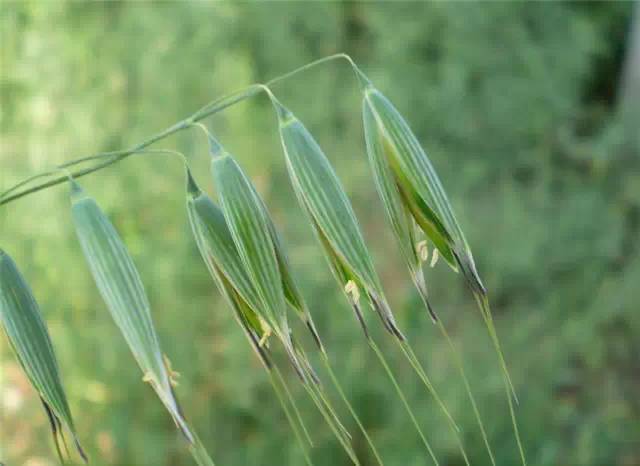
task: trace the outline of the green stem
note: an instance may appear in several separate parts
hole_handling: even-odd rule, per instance
[[[414,352],[407,342],[401,342],[396,339],[403,353],[412,366],[427,389],[434,398],[446,417],[454,433],[460,451],[467,466],[470,466],[469,460],[460,436],[460,429],[434,387],[423,368]]]
[[[275,364],[273,368],[280,384],[283,388],[286,396],[291,406],[293,407],[294,413],[299,425],[300,425],[304,434],[305,438],[309,445],[313,447],[313,442],[304,422],[302,416],[300,412],[293,396],[288,387],[285,380],[277,366]]]
[[[454,360],[464,384],[468,396],[482,436],[489,456],[491,461],[492,466],[496,466],[495,459],[486,432],[483,421],[478,408],[466,374],[462,360],[441,319],[438,319],[437,324],[443,336],[444,336],[453,355]]]
[[[350,443],[349,439],[345,437],[344,433],[341,429],[341,425],[337,425],[336,422],[335,416],[328,412],[326,408],[314,390],[312,384],[303,384],[308,394],[322,415],[329,426],[349,457],[356,466],[360,466],[360,463]]]
[[[215,466],[214,462],[209,456],[207,452],[202,443],[195,432],[193,432],[194,439],[194,443],[189,445],[189,450],[192,456],[196,462],[199,466]]]
[[[92,161],[110,158],[114,160],[122,155],[124,151],[111,151],[75,159],[58,165],[51,169],[32,176],[20,182],[0,195],[0,199],[5,197],[19,188],[29,183],[38,179],[43,178],[57,174],[63,171],[68,178],[75,176],[64,169]],[[169,149],[143,149],[132,151],[129,155],[161,153],[178,155],[181,158],[185,165],[187,165],[186,158],[181,152]]]
[[[496,351],[499,357],[501,367],[503,374],[503,378],[510,415],[516,441],[523,466],[527,466],[524,450],[520,436],[513,401],[518,402],[512,382],[506,364],[501,348],[487,299],[475,293],[473,294],[480,308],[482,316],[487,326]]]
[[[285,398],[273,373],[271,370],[267,370],[271,384],[282,407],[284,412],[301,448],[307,465],[312,466],[313,464],[310,458],[309,453],[305,445],[304,441],[287,405]],[[279,371],[275,365],[273,369],[276,373],[276,375],[284,387],[287,387]],[[312,444],[303,422],[299,419],[305,434],[310,444]],[[295,409],[297,410],[294,403],[292,403]]]
[[[511,395],[518,405],[519,403],[515,389],[502,351],[501,346],[493,320],[487,298],[474,293],[474,297],[481,311],[481,314],[487,327],[496,352],[497,352],[502,371],[510,390]]]
[[[380,361],[397,392],[415,427],[422,441],[435,465],[439,466],[439,463],[430,444],[426,438],[417,420],[414,415],[408,402],[393,373],[387,363],[384,357],[376,344],[373,340],[369,339],[368,342]]]
[[[155,143],[188,128],[193,124],[240,102],[256,95],[264,90],[265,86],[270,86],[326,62],[338,59],[346,59],[354,66],[352,59],[344,54],[336,54],[316,60],[287,73],[267,81],[265,85],[259,84],[253,84],[235,92],[214,100],[184,119],[130,148],[116,151],[102,153],[68,162],[69,166],[95,158],[106,157],[112,157],[94,166],[79,170],[70,174],[74,178],[79,178],[117,163]],[[23,197],[65,182],[68,176],[58,177],[13,194],[18,189],[38,179],[55,175],[59,170],[49,170],[23,180],[0,194],[0,206],[4,205]]]
[[[380,466],[385,466],[373,442],[368,433],[348,399],[343,390],[330,364],[328,357],[323,352],[322,357],[323,361],[333,383],[341,398],[347,407],[362,433],[371,449],[376,460]]]

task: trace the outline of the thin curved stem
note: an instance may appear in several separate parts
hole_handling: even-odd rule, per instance
[[[52,169],[36,174],[21,181],[4,192],[0,195],[0,199],[5,197],[22,187],[38,179],[54,175],[59,173],[60,169],[73,165],[75,165],[94,160],[97,158],[108,157],[113,157],[121,154],[122,151],[116,151],[114,152],[108,152],[97,154],[87,157],[80,158],[57,166],[56,168]]]
[[[79,178],[107,167],[122,160],[127,157],[137,153],[154,143],[167,137],[189,126],[183,121],[171,127],[139,144],[133,148],[121,151],[116,151],[112,153],[104,153],[78,159],[84,161],[93,158],[110,157],[109,159],[94,166],[71,173],[71,177]],[[0,206],[4,205],[17,199],[62,183],[68,179],[68,176],[62,176],[9,196],[5,193],[13,193],[15,187],[8,190],[0,196]],[[68,162],[69,166],[80,163],[76,160]]]
[[[346,59],[352,63],[352,60],[347,54],[341,53],[331,55],[313,61],[305,65],[299,67],[289,72],[272,79],[264,83],[269,86],[273,85],[279,82],[287,79],[293,76],[308,70],[312,68],[325,63],[331,61],[338,59]]]
[[[5,199],[0,199],[0,206],[8,203],[14,200],[50,186],[56,185],[74,179],[79,178],[85,175],[106,167],[124,158],[122,155],[116,156],[112,153],[107,152],[81,158],[64,163],[24,181],[18,184],[23,185],[30,181],[43,177],[52,176],[63,171],[63,175],[51,181],[9,197]],[[185,155],[178,151],[169,149],[152,149],[146,150],[142,149],[129,152],[126,157],[133,155],[144,154],[167,154],[179,156],[182,161],[184,166],[188,169],[188,163]],[[89,169],[72,172],[68,170],[69,167],[95,160],[105,159],[103,158],[111,158]],[[19,185],[17,185],[6,192],[12,191]]]
[[[341,53],[321,58],[272,79],[263,84],[252,84],[244,88],[210,102],[186,118],[130,148],[110,152],[106,152],[68,162],[72,165],[91,160],[95,157],[110,156],[110,159],[93,166],[71,173],[74,178],[79,178],[102,169],[119,162],[133,154],[153,144],[189,127],[193,124],[253,96],[266,89],[266,86],[273,85],[300,73],[327,62],[338,59],[345,59],[350,63],[356,72],[362,74],[353,61],[348,55]],[[66,177],[59,177],[37,185],[31,188],[14,193],[20,188],[38,179],[54,176],[59,170],[48,170],[23,180],[0,194],[0,206],[4,205],[23,197],[65,182]]]
[[[73,173],[68,170],[67,168],[90,161],[98,160],[114,156],[110,153],[102,153],[70,161],[57,166],[49,171],[51,175],[62,172],[66,175],[67,179],[73,179],[74,177]],[[137,155],[160,154],[177,156],[182,162],[185,167],[188,167],[187,157],[181,152],[173,149],[142,149],[144,150],[139,150],[132,153],[129,155]]]

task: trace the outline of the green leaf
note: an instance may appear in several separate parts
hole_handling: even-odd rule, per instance
[[[172,387],[171,370],[162,352],[152,320],[149,302],[141,278],[125,245],[109,220],[94,200],[88,196],[76,182],[72,180],[72,215],[76,230],[83,252],[101,295],[141,369],[144,374],[144,380],[150,383],[182,432],[190,443],[194,443],[194,438],[183,416]]]
[[[335,277],[344,289],[352,282],[359,288],[363,289],[367,298],[381,318],[386,328],[400,339],[404,338],[398,329],[381,287],[380,281],[375,270],[351,204],[338,178],[321,148],[306,128],[292,113],[273,98],[274,103],[278,110],[279,128],[288,170],[296,196],[310,220],[317,238],[323,247]],[[352,294],[350,300],[360,320],[357,296]]]
[[[80,444],[62,383],[59,369],[49,334],[36,301],[28,284],[9,255],[0,249],[0,321],[3,325],[10,344],[32,385],[39,395],[49,418],[57,451],[61,461],[64,462],[60,447],[60,440],[64,441],[63,425],[72,435],[78,452],[86,463],[87,458]]]

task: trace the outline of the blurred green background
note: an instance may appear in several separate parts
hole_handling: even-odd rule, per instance
[[[471,245],[488,289],[508,362],[521,402],[517,412],[530,465],[640,465],[640,254],[639,47],[633,48],[631,30],[640,20],[635,3],[143,3],[3,2],[0,12],[1,52],[0,191],[29,175],[75,157],[129,146],[181,119],[215,97],[283,73],[321,56],[347,51],[408,119],[438,170]],[[177,396],[218,465],[300,465],[303,460],[266,377],[201,262],[185,220],[184,174],[177,160],[162,156],[139,156],[81,180],[104,207],[128,244],[146,283],[162,345],[182,377]],[[176,466],[194,464],[169,418],[148,387],[97,293],[72,230],[66,187],[56,187],[0,208],[0,245],[14,257],[31,284],[47,319],[82,440],[96,465]],[[285,237],[294,267],[341,379],[389,466],[429,464],[408,418],[379,365],[367,349],[349,307],[333,281],[288,182],[271,107],[261,95],[206,121],[252,177]],[[345,62],[334,62],[297,76],[273,90],[305,122],[330,157],[352,200],[396,314],[462,429],[473,465],[490,465],[460,380],[442,338],[427,317],[396,249],[366,163],[357,83]],[[434,305],[461,347],[499,465],[519,464],[496,357],[472,299],[460,279],[441,263],[428,274]],[[56,463],[45,414],[3,337],[0,341],[0,460],[8,465],[48,466]],[[412,371],[371,319],[443,466],[464,465],[446,423]],[[288,372],[317,445],[312,456],[317,465],[348,465],[348,459]],[[201,184],[212,190],[203,135],[194,129],[156,145],[186,152]],[[340,406],[364,465],[374,464],[359,431]]]

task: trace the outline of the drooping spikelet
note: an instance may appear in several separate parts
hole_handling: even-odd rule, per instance
[[[76,182],[72,180],[72,215],[77,234],[85,257],[100,293],[143,373],[145,381],[150,383],[182,432],[191,444],[196,440],[183,416],[172,387],[174,374],[163,353],[152,321],[150,305],[142,281],[128,250],[110,221],[97,204]]]
[[[360,307],[360,299],[361,292],[379,315],[386,329],[401,340],[405,340],[388,305],[353,209],[339,180],[323,151],[305,126],[285,107],[272,97],[278,116],[280,135],[288,170],[296,196],[308,217],[316,236],[321,244],[336,279],[352,304],[365,333],[367,333]]]
[[[63,386],[58,365],[49,334],[38,305],[28,284],[9,255],[0,249],[0,321],[4,328],[10,344],[29,380],[41,399],[51,425],[57,452],[61,462],[64,462],[59,442],[64,443],[64,427],[71,433],[78,452],[85,463],[89,461],[81,447]]]
[[[284,278],[281,266],[286,263],[286,259],[278,256],[278,247],[274,242],[274,228],[262,201],[251,182],[231,154],[226,151],[213,137],[209,135],[210,151],[212,156],[211,167],[216,189],[218,193],[224,217],[244,269],[253,286],[258,301],[255,310],[268,325],[270,329],[281,342],[298,374],[305,381],[308,373],[295,348],[287,315],[287,301],[284,284],[290,283],[290,273],[285,270]]]
[[[429,302],[422,264],[428,259],[428,241],[433,244],[432,267],[440,255],[456,271],[460,270],[474,296],[487,327],[498,357],[505,382],[512,421],[521,457],[522,463],[527,464],[520,440],[511,397],[517,399],[493,321],[486,289],[478,273],[471,250],[438,176],[427,155],[407,122],[389,100],[354,66],[363,91],[363,119],[368,156],[378,191],[384,205],[386,213],[414,281],[434,321],[438,319]],[[460,369],[475,410],[492,463],[496,464],[460,362]],[[446,330],[440,325],[445,337],[449,340]],[[418,233],[424,234],[426,240],[419,238]]]

